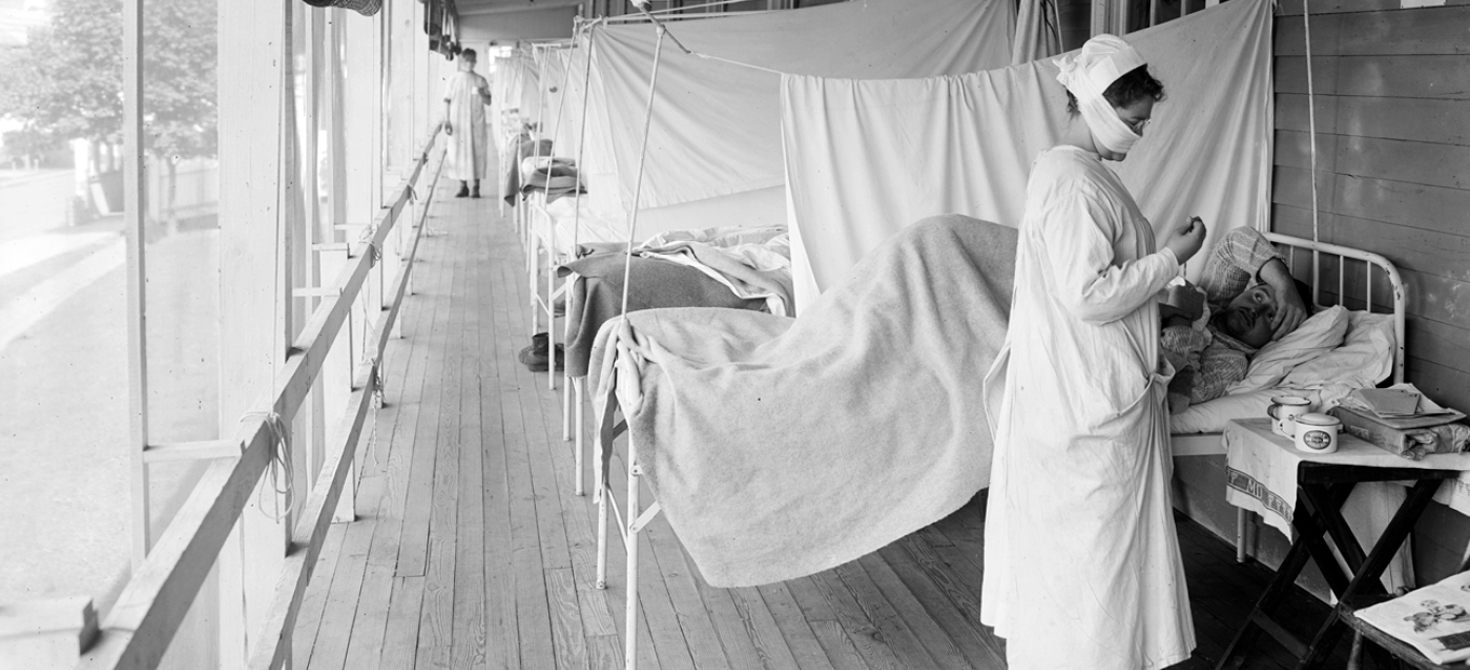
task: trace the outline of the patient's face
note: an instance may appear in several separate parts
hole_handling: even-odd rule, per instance
[[[1274,310],[1256,306],[1237,305],[1233,302],[1211,318],[1213,325],[1227,334],[1253,347],[1259,348],[1270,341],[1273,333],[1270,315]]]
[[[1229,302],[1230,307],[1265,309],[1274,315],[1277,305],[1277,298],[1274,290],[1270,285],[1263,283],[1258,283],[1247,287],[1244,291]]]

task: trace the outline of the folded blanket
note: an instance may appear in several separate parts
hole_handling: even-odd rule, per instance
[[[580,277],[571,287],[570,335],[566,348],[568,373],[575,377],[587,375],[589,357],[599,329],[605,322],[621,313],[625,254],[620,250],[615,253],[604,253],[588,256],[559,267],[557,271],[562,276],[575,271]],[[662,307],[681,307],[704,306],[759,310],[766,305],[764,300],[742,298],[734,294],[728,287],[694,268],[661,259],[633,257],[631,272],[632,290],[629,295],[628,308],[630,312]]]
[[[919,221],[875,250],[795,321],[767,314],[704,308],[647,310],[610,322],[600,331],[591,367],[599,377],[594,405],[605,428],[613,418],[605,405],[613,378],[637,458],[669,522],[709,584],[725,587],[763,584],[811,574],[863,556],[956,510],[987,484],[992,443],[982,407],[982,380],[1004,340],[1011,293],[1016,231],[959,215]]]
[[[501,191],[506,202],[512,206],[516,205],[521,188],[521,162],[529,156],[550,156],[554,145],[550,139],[534,140],[524,134],[512,140],[506,151],[507,156],[502,158],[501,169],[502,186]]]
[[[693,240],[669,242],[659,246],[645,246],[637,252],[644,257],[661,258],[696,268],[728,287],[737,297],[750,299],[758,298],[766,301],[768,311],[779,316],[791,315],[793,300],[789,238],[783,234],[761,243],[746,243],[724,246]]]

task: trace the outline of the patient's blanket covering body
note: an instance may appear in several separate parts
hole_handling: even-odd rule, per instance
[[[801,577],[859,558],[956,510],[987,484],[992,444],[982,405],[982,379],[1005,338],[1016,240],[1015,230],[962,216],[943,216],[917,222],[878,248],[797,320],[745,311],[699,308],[649,310],[628,315],[636,354],[618,359],[619,383],[637,388],[618,388],[637,458],[670,523],[708,583],[722,587],[750,586]],[[591,369],[605,371],[596,393],[606,395],[612,364],[603,365],[604,355],[618,338],[620,320],[603,327]],[[622,367],[638,361],[636,374]]]

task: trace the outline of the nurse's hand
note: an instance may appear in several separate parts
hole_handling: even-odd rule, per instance
[[[1187,221],[1174,230],[1165,243],[1165,247],[1171,250],[1180,264],[1182,265],[1199,252],[1202,247],[1206,232],[1205,223],[1198,217],[1190,217]]]
[[[442,127],[447,137],[448,136],[452,136],[453,130],[451,123],[447,121],[443,121]]]

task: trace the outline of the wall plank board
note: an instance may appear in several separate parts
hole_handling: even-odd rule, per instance
[[[1313,57],[1314,86],[1318,95],[1328,94],[1412,98],[1431,98],[1465,100],[1470,99],[1470,55],[1399,55],[1395,56],[1367,56]],[[1306,58],[1301,56],[1278,56],[1273,63],[1277,93],[1306,93]]]
[[[1317,133],[1322,134],[1337,134],[1470,146],[1470,106],[1459,100],[1420,98],[1388,98],[1322,95],[1315,96]],[[1275,115],[1277,129],[1303,132],[1309,131],[1307,96],[1300,94],[1277,93]]]
[[[1320,226],[1323,238],[1342,245],[1374,251],[1391,260],[1395,265],[1470,283],[1470,237],[1326,213],[1322,213]],[[1311,213],[1309,209],[1277,204],[1272,210],[1276,231],[1303,237],[1311,238]]]
[[[1470,190],[1447,188],[1404,182],[1336,174],[1318,174],[1319,201],[1322,211],[1427,230],[1434,230],[1454,235],[1470,235]],[[1308,209],[1312,208],[1310,171],[1281,166],[1274,168],[1273,202]]]
[[[1427,584],[1458,572],[1465,558],[1467,545],[1470,545],[1470,526],[1460,514],[1442,505],[1431,504],[1420,519],[1413,536],[1417,570],[1420,584]]]
[[[1395,262],[1406,285],[1408,318],[1406,325],[1406,378],[1439,402],[1470,409],[1470,0],[1450,0],[1441,7],[1402,9],[1400,0],[1282,0],[1275,27],[1276,122],[1272,230],[1308,238],[1313,234],[1308,105],[1316,105],[1318,232],[1322,240],[1376,252]],[[1440,579],[1460,568],[1470,537],[1470,519],[1435,503],[1415,528],[1416,565],[1421,582]],[[1313,101],[1307,101],[1304,5],[1311,3]],[[1342,287],[1349,306],[1361,305],[1366,285],[1359,272]],[[1386,294],[1383,280],[1373,279],[1374,303]],[[1292,268],[1299,275],[1310,275],[1310,260]],[[1334,261],[1323,264],[1324,275],[1337,266]]]
[[[1415,357],[1411,356],[1406,360],[1407,378],[1427,396],[1442,404],[1457,408],[1470,408],[1470,373],[1457,370]]]
[[[1326,134],[1319,129],[1317,137],[1318,170],[1359,177],[1369,177],[1465,190],[1470,188],[1470,147],[1432,143],[1343,135]],[[1310,133],[1278,130],[1275,134],[1275,165],[1310,170]]]
[[[1412,315],[1407,320],[1406,349],[1414,352],[1416,356],[1425,360],[1439,362],[1445,366],[1465,372],[1470,372],[1470,338],[1465,337],[1465,331],[1462,327]]]
[[[1401,0],[1312,0],[1309,6],[1314,18],[1320,14],[1359,12],[1404,11],[1422,11],[1422,8],[1402,10]],[[1277,11],[1278,17],[1287,16],[1301,16],[1304,12],[1304,0],[1280,0]],[[1447,0],[1445,4],[1451,6],[1470,5],[1470,0]]]
[[[1314,57],[1338,55],[1470,54],[1470,35],[1465,27],[1470,20],[1470,5],[1460,5],[1385,12],[1314,15],[1311,22],[1312,50]],[[1306,53],[1304,19],[1301,15],[1277,18],[1274,46],[1276,56],[1300,56]]]
[[[1426,274],[1410,269],[1400,269],[1411,301],[1410,313],[1464,329],[1470,338],[1470,283]]]

